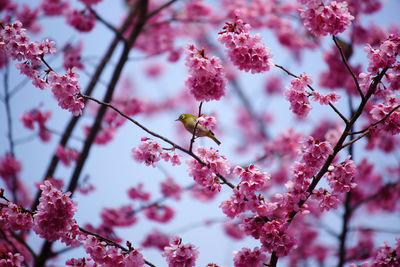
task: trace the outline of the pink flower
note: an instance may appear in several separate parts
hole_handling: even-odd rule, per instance
[[[134,216],[135,212],[132,206],[128,205],[127,206],[123,206],[118,208],[104,208],[101,212],[101,217],[103,221],[104,225],[111,228],[117,226],[130,226],[134,224],[137,220],[138,218]]]
[[[223,228],[226,234],[232,238],[238,240],[243,239],[245,235],[245,233],[239,228],[239,224],[231,221],[229,221],[223,224]]]
[[[169,244],[170,237],[166,234],[161,232],[156,229],[153,229],[146,237],[142,244],[143,247],[155,247],[159,249],[160,250],[164,250],[164,247],[168,246]]]
[[[76,162],[79,157],[80,153],[75,149],[67,147],[67,148],[62,147],[62,145],[59,145],[56,150],[56,155],[65,166],[70,166],[71,161],[75,161]]]
[[[63,66],[65,70],[71,69],[75,67],[79,69],[84,69],[84,66],[81,60],[81,54],[83,47],[83,42],[81,41],[75,46],[71,45],[73,44],[67,43],[64,47],[63,52]]]
[[[316,35],[325,35],[330,34],[335,35],[344,31],[354,18],[349,12],[347,7],[348,5],[346,1],[332,1],[327,5],[323,3],[327,1],[312,1],[307,3],[307,9],[299,9],[299,13],[305,27],[310,31]]]
[[[313,198],[314,198],[319,201],[319,205],[321,212],[325,210],[328,211],[331,209],[336,209],[340,203],[342,201],[341,200],[336,193],[334,194],[331,193],[327,190],[323,188],[318,188],[320,189],[314,189],[313,192]]]
[[[5,153],[4,157],[0,157],[0,177],[2,177],[7,181],[11,182],[11,180],[18,176],[18,174],[21,170],[22,167],[20,162],[9,153]]]
[[[188,67],[189,75],[185,82],[186,87],[189,89],[191,94],[199,101],[203,101],[218,100],[225,95],[226,78],[222,68],[222,63],[220,59],[216,57],[208,58],[205,54],[204,49],[198,50],[192,43],[186,47],[186,58],[185,65]]]
[[[6,250],[0,259],[0,266],[11,267],[21,267],[23,266],[24,258],[20,253],[16,253],[14,254],[11,252],[7,252]]]
[[[60,15],[66,10],[68,10],[69,4],[69,2],[62,0],[42,0],[41,2],[41,6],[40,6],[46,16],[53,16]]]
[[[277,256],[279,257],[287,255],[291,249],[295,244],[295,240],[287,231],[288,224],[279,219],[276,219],[265,223],[262,229],[261,233],[260,240],[262,244],[262,248],[269,252],[275,251]]]
[[[163,159],[167,161],[171,160],[172,165],[180,165],[181,163],[179,158],[182,156],[176,154],[172,154],[168,152],[164,152],[161,146],[155,141],[148,138],[143,137],[141,141],[142,141],[141,146],[132,148],[133,158],[140,162],[144,162],[147,166],[151,165],[156,168],[155,163]]]
[[[285,97],[290,103],[290,108],[294,113],[300,117],[306,117],[309,112],[312,108],[308,99],[309,94],[307,91],[307,85],[312,83],[311,76],[309,76],[305,74],[301,74],[299,78],[295,78],[291,81],[291,85],[287,88],[288,90],[284,92]]]
[[[272,55],[269,48],[266,47],[261,41],[261,34],[252,35],[249,33],[250,25],[241,20],[236,16],[234,23],[227,22],[222,31],[219,32],[219,36],[218,38],[219,42],[225,45],[227,54],[234,65],[238,67],[240,70],[251,71],[251,73],[258,73],[268,71],[273,64],[271,59]]]
[[[15,204],[9,201],[8,205],[1,209],[0,216],[0,225],[4,223],[6,228],[7,228],[13,231],[24,230],[28,230],[32,227],[33,223],[32,215],[28,212],[23,210],[23,208],[18,206]]]
[[[349,192],[351,188],[353,188],[357,185],[352,181],[357,173],[356,166],[352,160],[350,160],[350,156],[348,156],[345,161],[344,161],[339,164],[334,165],[330,167],[327,175],[327,179],[331,188],[336,194],[341,193]]]
[[[198,119],[199,123],[203,125],[206,129],[213,130],[211,131],[215,130],[216,124],[217,126],[217,121],[215,117],[211,116],[206,116],[202,114]]]
[[[182,240],[177,236],[171,237],[170,246],[165,247],[162,256],[165,257],[169,267],[191,267],[195,266],[195,262],[198,257],[199,253],[198,249],[194,245],[189,243],[187,244],[182,244]]]
[[[49,241],[55,241],[61,238],[65,238],[76,223],[73,217],[76,210],[76,203],[69,197],[72,193],[63,193],[52,185],[49,181],[45,181],[40,187],[42,191],[37,209],[37,211],[34,216],[34,223],[33,230],[41,237]]]
[[[37,122],[39,130],[39,136],[42,141],[45,142],[49,141],[51,137],[51,133],[46,127],[46,122],[50,119],[51,115],[51,111],[49,110],[45,112],[43,112],[39,109],[33,109],[24,113],[20,118],[24,125],[26,127],[30,129],[34,129],[34,122]]]
[[[157,205],[153,205],[144,209],[144,213],[148,219],[156,221],[163,223],[170,221],[173,217],[175,213],[174,209],[170,207],[165,205],[161,206]]]
[[[82,244],[86,251],[91,257],[94,262],[100,265],[105,267],[122,266],[131,266],[140,267],[144,266],[145,262],[143,256],[138,249],[132,249],[128,251],[123,251],[117,247],[111,246],[107,246],[106,242],[98,240],[98,238],[89,234],[87,237],[83,237]]]
[[[340,99],[340,95],[335,92],[332,92],[327,94],[323,94],[317,91],[312,91],[311,94],[313,96],[312,99],[314,101],[320,101],[318,102],[322,105],[327,105],[331,103],[333,104],[337,103],[338,99]]]
[[[162,194],[166,197],[170,197],[176,199],[176,200],[180,200],[183,189],[179,184],[175,183],[174,179],[170,177],[169,176],[166,180],[161,183],[161,190]]]
[[[200,146],[196,149],[196,153],[199,157],[206,165],[201,164],[197,160],[193,159],[189,159],[187,162],[189,167],[189,175],[192,176],[195,181],[206,189],[210,191],[220,191],[221,187],[217,174],[224,176],[228,175],[230,172],[230,167],[229,163],[225,157],[219,155],[219,151],[212,148],[208,149],[204,147]]]
[[[84,9],[80,11],[76,9],[72,9],[65,13],[65,15],[67,23],[74,27],[77,30],[81,32],[90,32],[94,27],[96,23],[96,19],[95,15],[91,12],[85,9]]]
[[[131,199],[139,199],[143,201],[147,201],[150,199],[151,195],[151,193],[149,192],[145,192],[143,189],[143,183],[139,183],[136,187],[132,187],[128,189],[128,194]]]
[[[61,108],[69,110],[75,116],[81,115],[84,106],[84,102],[83,98],[79,96],[81,88],[78,82],[79,75],[76,71],[76,67],[68,70],[66,74],[57,74],[54,72],[50,72],[49,77],[49,85],[51,88],[53,94],[58,101],[58,104]]]
[[[248,248],[242,248],[242,250],[238,252],[234,252],[234,259],[233,259],[235,267],[245,267],[249,266],[256,267],[261,267],[266,266],[263,264],[267,262],[267,256],[262,252],[260,248],[256,247],[252,250]]]

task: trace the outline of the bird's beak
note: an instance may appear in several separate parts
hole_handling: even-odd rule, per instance
[[[178,118],[174,121],[180,121],[180,119]]]

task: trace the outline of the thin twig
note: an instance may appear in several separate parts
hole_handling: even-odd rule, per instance
[[[356,76],[355,75],[347,61],[347,60],[343,52],[341,47],[338,43],[337,38],[333,35],[332,37],[335,44],[339,51],[343,62],[347,69],[351,75],[355,83],[357,90],[359,93],[363,101],[365,97],[361,90],[359,83]]]
[[[101,105],[107,106],[108,107],[112,109],[122,116],[136,125],[151,135],[162,140],[177,149],[189,155],[199,162],[200,163],[205,166],[207,166],[207,164],[200,159],[197,155],[190,151],[180,146],[174,142],[150,130],[134,119],[130,117],[111,104],[101,101],[93,97],[81,94],[82,97],[93,101]],[[218,174],[216,174],[223,182],[233,189],[235,186],[226,180],[226,178]]]
[[[192,152],[193,145],[196,137],[196,133],[199,122],[199,120],[197,120],[195,124],[195,126],[193,130],[192,137],[190,141],[190,144],[189,151]],[[201,114],[201,110],[203,102],[200,102],[198,112],[198,118],[200,118]]]
[[[387,119],[390,115],[398,109],[400,108],[400,105],[399,105],[394,108],[387,114],[381,119],[372,124],[369,125],[369,126],[362,130],[354,132],[349,133],[352,134],[357,134],[364,133],[364,132],[369,130],[371,127],[375,127],[376,126],[380,123]]]
[[[96,17],[96,19],[103,23],[105,26],[113,32],[114,32],[117,37],[126,44],[127,41],[124,37],[122,32],[121,32],[110,23],[105,20],[100,16],[98,14],[90,5],[86,4],[86,8]]]

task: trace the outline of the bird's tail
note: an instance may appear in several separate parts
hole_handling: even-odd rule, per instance
[[[210,131],[208,135],[207,136],[217,143],[219,145],[222,143],[216,138],[214,134]]]

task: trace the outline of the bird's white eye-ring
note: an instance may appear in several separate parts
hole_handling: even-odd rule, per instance
[[[185,117],[186,116],[182,115],[181,114],[180,119],[184,120],[182,119],[185,119]]]

